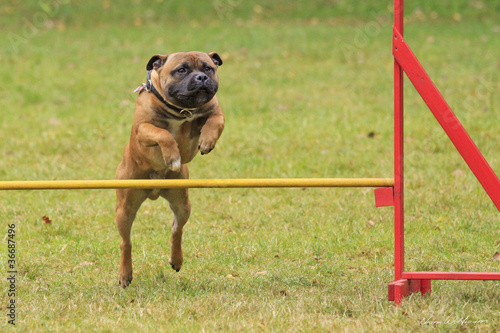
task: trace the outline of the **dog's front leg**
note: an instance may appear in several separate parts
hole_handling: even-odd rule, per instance
[[[164,129],[159,128],[149,123],[143,123],[138,126],[136,134],[139,142],[142,146],[150,147],[158,145],[161,149],[161,150],[165,164],[170,170],[178,172],[181,168],[181,159],[178,145],[171,133]]]
[[[223,115],[221,112],[212,115],[208,118],[201,130],[201,134],[199,140],[199,149],[202,155],[207,154],[213,150],[215,146],[217,141],[222,133],[224,126],[225,120]]]

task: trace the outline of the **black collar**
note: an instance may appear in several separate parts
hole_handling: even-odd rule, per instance
[[[153,70],[148,70],[147,75],[147,80],[145,90],[149,92],[150,91],[154,94],[156,98],[162,102],[166,107],[180,114],[180,116],[185,117],[183,118],[188,118],[192,117],[193,113],[191,112],[195,109],[180,108],[167,102],[161,95],[154,86],[151,80],[151,71]]]

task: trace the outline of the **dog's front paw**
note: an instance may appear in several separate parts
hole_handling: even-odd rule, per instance
[[[175,172],[179,172],[181,169],[181,160],[180,153],[178,147],[174,146],[176,147],[172,147],[169,149],[162,149],[165,165],[171,170]]]
[[[214,148],[216,144],[218,137],[217,133],[214,131],[202,131],[199,141],[198,145],[198,149],[199,149],[202,155],[210,153]]]
[[[167,161],[165,161],[166,165],[170,168],[169,169],[175,172],[179,172],[181,169],[181,159],[179,156],[178,158]]]

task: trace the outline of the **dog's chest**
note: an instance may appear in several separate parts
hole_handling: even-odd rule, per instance
[[[164,122],[159,126],[169,131],[175,139],[180,146],[182,142],[189,141],[193,139],[197,140],[200,135],[202,128],[207,119],[202,117],[197,117],[192,119],[190,118],[183,120],[169,120]]]
[[[186,121],[180,122],[176,121],[170,123],[168,130],[172,135],[175,139],[180,147],[193,139],[195,139],[196,135],[193,131],[193,125],[191,121]]]
[[[173,120],[171,119],[154,124],[156,126],[166,129],[174,138],[178,145],[181,156],[182,163],[188,163],[197,153],[198,142],[201,132],[202,127],[206,123],[207,117],[203,116],[194,117],[183,120]]]

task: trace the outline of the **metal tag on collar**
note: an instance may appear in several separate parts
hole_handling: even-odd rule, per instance
[[[145,85],[145,89],[147,92],[151,91],[152,84],[151,79],[151,71],[150,69],[147,73],[147,81]]]
[[[193,115],[191,111],[186,109],[184,109],[180,111],[180,114],[183,116],[187,118],[191,118]]]

